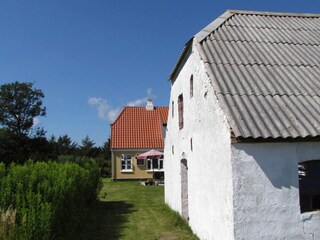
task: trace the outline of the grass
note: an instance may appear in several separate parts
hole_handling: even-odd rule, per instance
[[[192,232],[188,225],[182,219],[179,214],[171,210],[164,202],[164,188],[161,186],[142,186],[137,182],[111,182],[110,179],[104,179],[99,201],[91,208],[86,220],[81,227],[81,230],[77,239],[90,239],[94,240],[111,239],[118,239],[153,240],[157,239],[162,240],[170,240],[183,239],[187,240],[198,239]]]

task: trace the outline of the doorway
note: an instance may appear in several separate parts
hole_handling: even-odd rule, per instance
[[[181,162],[181,199],[182,213],[182,217],[187,221],[189,221],[189,216],[188,197],[188,168],[187,161],[186,159],[182,159]]]

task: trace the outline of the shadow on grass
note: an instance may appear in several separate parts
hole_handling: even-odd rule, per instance
[[[124,201],[113,201],[109,202],[105,201],[98,201],[91,206],[88,210],[87,216],[85,220],[81,225],[78,234],[77,239],[84,240],[92,239],[93,240],[119,239],[122,235],[121,234],[123,226],[128,220],[129,214],[133,212],[133,205],[128,203]]]

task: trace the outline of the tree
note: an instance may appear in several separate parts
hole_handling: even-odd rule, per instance
[[[98,157],[97,158],[98,163],[101,168],[101,175],[104,176],[111,176],[111,157],[110,142],[110,138],[108,138],[108,140],[104,143],[102,147],[100,147],[100,153]]]
[[[95,145],[94,141],[90,139],[88,135],[82,140],[82,145],[80,147],[80,153],[82,156],[91,157],[93,158],[97,156],[99,152],[99,150]]]
[[[10,131],[6,129],[0,129],[0,162],[4,162],[7,166],[13,162],[18,163],[24,163],[27,159],[29,155],[28,150],[28,148],[26,142],[27,142],[26,138],[18,139],[17,135],[14,134]]]
[[[27,82],[22,83],[18,82],[13,82],[15,83],[11,83],[0,85],[0,125],[9,130],[18,136],[28,136],[30,133],[34,122],[34,118],[40,116],[46,116],[46,108],[42,106],[42,99],[45,97],[42,91],[33,87],[33,83]]]
[[[71,155],[75,153],[77,149],[77,143],[72,141],[72,139],[66,134],[64,135],[59,137],[57,141],[57,145],[58,155]]]

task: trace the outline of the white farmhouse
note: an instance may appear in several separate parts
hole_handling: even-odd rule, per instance
[[[280,239],[320,239],[320,167],[320,15],[238,11],[227,11],[192,38],[186,45],[170,77],[172,86],[165,147],[165,201],[173,209],[179,212],[188,222],[194,232],[202,239],[230,240],[251,239],[263,239],[267,240]]]

